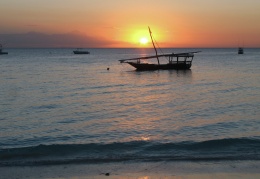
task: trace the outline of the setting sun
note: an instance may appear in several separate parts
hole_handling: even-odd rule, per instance
[[[148,43],[148,39],[146,37],[142,37],[139,41],[141,45],[142,44],[144,45]]]

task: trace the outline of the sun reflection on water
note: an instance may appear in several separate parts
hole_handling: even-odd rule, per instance
[[[144,141],[149,141],[151,139],[148,137],[141,137],[141,140]]]

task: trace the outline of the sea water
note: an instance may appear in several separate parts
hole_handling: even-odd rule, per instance
[[[0,166],[39,165],[75,163],[84,163],[161,161],[200,160],[260,160],[260,49],[245,49],[245,54],[237,55],[237,49],[162,49],[163,53],[198,51],[203,51],[195,55],[191,70],[182,71],[172,70],[147,71],[139,72],[127,64],[121,64],[117,60],[155,54],[152,49],[89,49],[90,55],[76,55],[72,53],[73,49],[7,49],[10,54],[0,56]]]

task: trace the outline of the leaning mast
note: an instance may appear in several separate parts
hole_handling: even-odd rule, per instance
[[[160,64],[159,59],[156,47],[155,46],[152,35],[152,33],[149,26],[148,27],[149,31],[152,42],[154,49],[155,50],[158,63],[159,66]]]

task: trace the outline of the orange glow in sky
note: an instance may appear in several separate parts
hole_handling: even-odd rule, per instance
[[[37,45],[42,46],[59,47],[76,46],[93,47],[152,47],[148,29],[150,25],[154,37],[161,47],[236,47],[242,43],[247,47],[260,47],[260,23],[258,22],[260,17],[260,0],[221,0],[217,1],[209,0],[185,0],[181,1],[169,0],[142,0],[138,1],[128,0],[48,0],[43,1],[29,0],[0,0],[0,20],[1,24],[0,33],[0,43],[3,41],[11,47],[20,46],[26,44],[33,47]],[[32,33],[34,38],[28,38]]]

